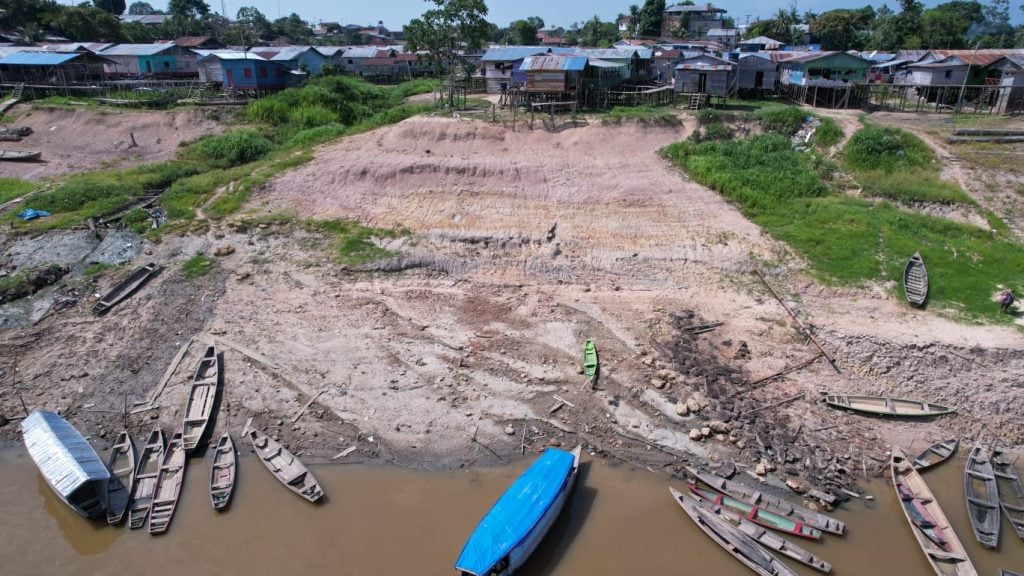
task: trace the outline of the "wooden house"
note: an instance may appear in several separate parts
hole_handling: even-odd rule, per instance
[[[498,94],[516,85],[525,84],[525,73],[519,68],[526,57],[548,54],[552,52],[551,48],[535,46],[518,46],[516,47],[508,47],[492,48],[486,51],[481,59],[481,63],[486,81],[488,93]]]
[[[282,89],[301,82],[306,75],[292,69],[283,63],[269,61],[252,52],[239,52],[213,51],[198,60],[198,70],[200,81],[220,84],[226,89],[270,91]]]
[[[646,82],[650,79],[654,60],[654,50],[640,47],[630,47],[628,48],[567,48],[555,52],[561,54],[571,54],[618,64],[623,64],[627,66],[627,80],[636,83]]]
[[[89,52],[79,52],[61,53],[25,50],[8,53],[0,58],[0,83],[27,83],[41,85],[60,86],[74,83],[95,81],[105,79],[104,65],[110,61]]]
[[[688,35],[704,37],[709,30],[723,28],[726,20],[726,10],[716,7],[709,3],[703,5],[693,3],[689,4],[679,4],[667,7],[663,14],[661,25],[661,36],[669,37],[684,23]]]
[[[900,77],[900,83],[914,85],[931,87],[936,86],[959,86],[964,84],[970,67],[967,63],[955,57],[951,57],[938,61],[910,64],[906,66],[906,74]]]
[[[740,38],[740,33],[738,29],[732,28],[714,28],[709,30],[706,34],[707,39],[721,44],[725,50],[732,50],[736,48]]]
[[[314,49],[327,59],[326,65],[333,66],[334,70],[339,72],[344,70],[344,55],[346,48],[341,46],[318,46]]]
[[[724,97],[731,96],[735,89],[736,65],[730,61],[704,54],[683,60],[676,68],[675,77],[675,93],[680,94],[698,94],[711,96]]]
[[[267,60],[280,63],[293,70],[301,70],[313,75],[322,74],[324,65],[330,61],[324,55],[312,47],[308,46],[289,46],[278,48],[254,48],[250,50]]]
[[[741,52],[747,52],[772,51],[780,50],[784,47],[784,43],[778,41],[768,37],[762,36],[752,38],[737,42],[737,46]]]
[[[654,48],[653,55],[653,62],[651,67],[650,76],[652,80],[668,84],[672,82],[674,78],[676,67],[684,58],[695,56],[699,53],[693,52],[685,52],[678,50],[659,48]]]
[[[779,80],[780,65],[768,53],[740,53],[737,64],[737,89],[744,92],[755,91],[761,94],[772,93],[776,90]]]
[[[525,74],[525,91],[530,92],[572,92],[581,86],[588,59],[581,56],[552,55],[528,56],[523,59],[519,69]]]
[[[365,69],[365,61],[372,58],[393,57],[395,52],[393,49],[384,49],[374,46],[359,46],[346,49],[343,55],[343,71],[349,74],[358,75]]]
[[[798,86],[845,87],[850,84],[865,83],[868,68],[872,62],[858,56],[846,52],[826,51],[824,52],[811,52],[790,58],[781,63],[781,84]]]
[[[193,77],[198,75],[197,64],[198,57],[194,52],[171,43],[163,44],[115,44],[97,53],[111,63],[104,66],[106,73],[113,76],[146,76],[166,78],[183,77]]]

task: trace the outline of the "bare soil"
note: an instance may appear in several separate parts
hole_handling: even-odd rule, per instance
[[[2,142],[3,149],[42,151],[41,161],[35,162],[0,162],[0,176],[37,180],[58,175],[107,167],[127,167],[144,163],[163,161],[173,158],[180,144],[223,131],[225,126],[219,119],[223,112],[215,109],[175,109],[168,111],[123,111],[104,109],[79,109],[21,104],[8,113],[15,118],[10,127],[29,126],[34,132],[19,142]]]
[[[776,469],[779,478],[838,492],[878,466],[893,441],[915,450],[944,437],[997,439],[1016,449],[1024,448],[1023,337],[1013,328],[962,325],[901,304],[890,285],[838,289],[808,277],[803,262],[748,221],[719,195],[692,182],[656,153],[659,148],[691,133],[692,121],[675,128],[592,124],[559,131],[513,131],[475,121],[421,117],[320,148],[314,161],[275,180],[251,202],[253,213],[267,220],[256,228],[231,221],[203,236],[169,238],[139,259],[163,262],[168,268],[140,293],[100,319],[88,315],[89,300],[29,327],[0,333],[4,353],[0,368],[0,414],[21,415],[20,395],[30,408],[59,409],[88,434],[109,437],[119,426],[124,397],[141,409],[183,341],[198,337],[151,411],[130,416],[138,435],[157,421],[169,428],[178,422],[188,383],[206,340],[224,339],[251,351],[247,356],[223,344],[225,383],[219,425],[238,433],[247,419],[307,457],[329,459],[356,445],[341,461],[385,460],[416,467],[452,467],[506,462],[547,445],[587,444],[601,454],[672,473],[697,457],[734,460],[750,472]],[[308,218],[354,218],[377,227],[407,227],[413,234],[382,244],[401,256],[355,269],[338,264],[325,239],[302,231],[278,213]],[[957,416],[913,423],[866,418],[829,409],[818,400],[822,391],[906,396],[959,406]],[[752,271],[773,261],[768,280],[835,359],[835,369],[821,357],[779,379],[760,380],[820,354]],[[219,247],[223,253],[213,274],[190,283],[181,276],[180,264],[199,250],[211,254]],[[593,390],[578,369],[585,339],[594,338],[601,358],[601,374]],[[0,438],[16,441],[16,426],[0,427]],[[117,281],[113,272],[101,278],[97,293]]]

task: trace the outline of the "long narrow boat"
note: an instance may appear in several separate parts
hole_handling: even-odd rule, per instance
[[[106,510],[107,522],[112,525],[118,524],[122,521],[127,510],[134,484],[136,463],[135,456],[135,448],[128,430],[123,430],[117,437],[108,457],[107,467],[111,474],[106,493]]]
[[[991,463],[984,447],[978,442],[971,451],[965,467],[964,481],[967,511],[975,536],[981,545],[988,548],[996,548],[998,544],[1001,521],[997,483]]]
[[[922,306],[927,298],[929,287],[929,282],[927,270],[919,252],[916,252],[908,261],[904,270],[903,279],[905,295],[908,302],[913,306],[918,307]]]
[[[157,479],[149,516],[148,530],[150,534],[157,534],[165,532],[169,527],[176,509],[179,499],[186,469],[186,453],[183,447],[183,435],[180,427],[173,435],[167,446]]]
[[[217,443],[211,468],[210,489],[211,502],[214,509],[219,510],[226,508],[230,501],[235,484],[237,465],[237,457],[234,444],[229,433],[225,432]]]
[[[158,268],[155,263],[149,263],[137,269],[128,277],[116,285],[103,296],[92,308],[93,313],[101,315],[128,297],[144,284],[157,272]]]
[[[688,486],[691,493],[703,500],[717,506],[721,506],[739,513],[747,520],[755,524],[783,532],[793,536],[817,540],[821,538],[821,531],[796,520],[761,509],[759,506],[746,503],[713,490],[701,488],[691,481]]]
[[[2,150],[0,151],[0,160],[5,161],[14,161],[37,160],[41,158],[41,151]]]
[[[1014,466],[1009,460],[1006,453],[996,447],[993,452],[991,461],[997,484],[999,498],[1001,507],[1007,519],[1020,537],[1024,539],[1024,486]]]
[[[715,490],[723,494],[759,507],[763,510],[798,521],[821,531],[843,536],[846,528],[845,523],[828,516],[789,502],[780,498],[768,495],[738,482],[726,480],[717,476],[700,472],[692,467],[686,467],[687,471],[694,477],[703,482]]]
[[[208,426],[218,392],[220,377],[220,369],[218,355],[215,347],[211,345],[206,350],[197,368],[187,399],[183,417],[183,445],[186,452],[190,454],[196,449]]]
[[[764,550],[750,537],[695,500],[670,487],[670,492],[673,498],[693,521],[710,537],[731,555],[760,576],[796,576],[796,573],[783,563]]]
[[[598,356],[596,346],[592,339],[588,339],[585,344],[584,349],[583,369],[585,376],[589,382],[593,383],[597,374],[598,368]]]
[[[999,576],[1023,576],[1014,572],[1008,571],[1010,570],[1000,569],[998,575]]]
[[[506,491],[481,520],[465,544],[454,566],[464,576],[480,576],[511,575],[521,568],[542,540],[567,502],[577,476],[581,451],[581,446],[570,452],[549,447]]]
[[[323,498],[324,493],[314,477],[307,467],[279,443],[257,430],[249,429],[248,436],[254,449],[262,462],[271,473],[276,478],[289,489],[310,502],[316,503]]]
[[[103,462],[89,443],[71,424],[55,413],[37,410],[24,419],[21,425],[23,440],[30,455],[46,482],[57,496],[84,518],[102,518],[104,514],[103,500],[110,474]]]
[[[893,483],[906,518],[919,545],[937,576],[974,576],[978,574],[943,511],[919,472],[913,468],[912,463],[899,448],[893,448],[891,459],[891,471]]]
[[[913,460],[913,465],[915,469],[921,471],[945,462],[957,452],[959,447],[959,439],[948,439],[934,444],[916,456]]]
[[[135,477],[135,483],[132,493],[129,509],[129,528],[138,529],[144,526],[148,516],[156,486],[156,482],[165,449],[165,439],[160,427],[156,426],[151,432],[138,459]]]
[[[836,395],[827,394],[824,399],[828,405],[836,408],[861,412],[870,414],[900,417],[932,417],[952,413],[957,409],[924,401],[886,397]]]

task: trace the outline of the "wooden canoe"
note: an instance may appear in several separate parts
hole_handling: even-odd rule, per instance
[[[919,472],[913,468],[912,463],[900,448],[893,448],[891,459],[891,471],[893,483],[903,511],[918,544],[937,576],[977,576],[977,572],[943,511]]]
[[[1024,486],[1015,467],[1010,461],[1007,454],[996,447],[993,452],[991,461],[997,484],[997,488],[1001,507],[1011,525],[1020,537],[1024,539]]]
[[[215,347],[211,345],[206,350],[197,368],[187,399],[183,417],[183,445],[187,454],[192,453],[198,446],[208,426],[216,399],[219,387],[220,377],[220,366],[218,354]]]
[[[796,576],[796,573],[783,563],[761,548],[755,541],[718,515],[703,506],[697,501],[670,487],[672,497],[698,527],[731,555],[760,576]]]
[[[583,368],[585,376],[589,382],[593,383],[598,371],[598,355],[596,347],[592,339],[588,339],[585,344],[584,349]]]
[[[999,576],[1022,576],[1020,575],[1011,571],[1003,569],[1000,569],[998,575]]]
[[[949,459],[958,451],[959,445],[959,439],[948,439],[934,444],[916,456],[913,460],[913,464],[914,468],[920,471],[924,470],[942,463]]]
[[[106,313],[110,309],[128,297],[148,281],[151,277],[157,273],[159,267],[154,263],[149,263],[137,269],[133,273],[110,290],[93,306],[92,310],[94,314],[101,315]]]
[[[885,397],[863,396],[853,396],[833,394],[826,394],[825,400],[828,405],[836,408],[850,410],[869,414],[899,417],[933,417],[953,413],[957,409],[918,400],[904,399]]]
[[[173,518],[180,496],[186,469],[186,453],[183,447],[183,435],[180,426],[173,435],[167,446],[157,479],[149,516],[148,530],[151,535],[166,532]]]
[[[741,514],[745,519],[755,524],[791,535],[814,540],[821,540],[821,531],[796,520],[764,510],[757,506],[733,498],[710,489],[701,488],[691,481],[688,486],[691,493],[700,499],[717,506],[721,506]]]
[[[480,576],[509,575],[517,573],[536,549],[568,502],[577,478],[582,447],[578,446],[572,452],[549,447],[509,487],[484,516],[467,540],[455,564],[455,569],[464,576]]]
[[[237,457],[234,445],[229,433],[225,432],[217,443],[211,468],[210,489],[211,502],[214,510],[223,510],[229,503],[234,489],[237,470]]]
[[[919,252],[916,252],[908,261],[904,269],[903,280],[906,299],[912,306],[919,307],[923,305],[927,298],[929,287],[929,282],[927,270]]]
[[[783,499],[765,494],[738,482],[726,480],[715,475],[703,473],[691,467],[685,469],[695,478],[706,484],[718,492],[744,502],[757,506],[766,511],[795,520],[822,531],[838,535],[843,535],[846,528],[845,523],[828,516],[799,505],[793,504]]]
[[[304,464],[276,441],[257,430],[249,429],[248,435],[253,447],[260,459],[273,476],[289,489],[310,502],[317,503],[323,498],[324,493],[314,477]]]
[[[0,161],[16,161],[37,160],[41,158],[41,151],[30,151],[8,150],[0,150]]]
[[[136,466],[136,458],[135,448],[128,431],[124,429],[117,437],[110,451],[107,462],[107,467],[111,474],[107,490],[105,503],[107,522],[112,525],[119,524],[123,519],[127,510],[134,485]]]
[[[131,529],[142,528],[147,520],[156,486],[156,482],[165,449],[165,438],[158,425],[151,432],[137,461],[135,480],[129,510],[129,525]]]
[[[966,463],[964,477],[966,504],[973,531],[978,541],[982,546],[995,549],[998,545],[1001,522],[998,492],[994,471],[985,448],[978,442],[971,451]]]

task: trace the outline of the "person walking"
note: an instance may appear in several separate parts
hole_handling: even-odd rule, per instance
[[[1010,309],[1014,302],[1014,295],[1012,289],[1005,289],[1001,294],[999,298],[1000,306],[1000,313],[1008,313]]]

